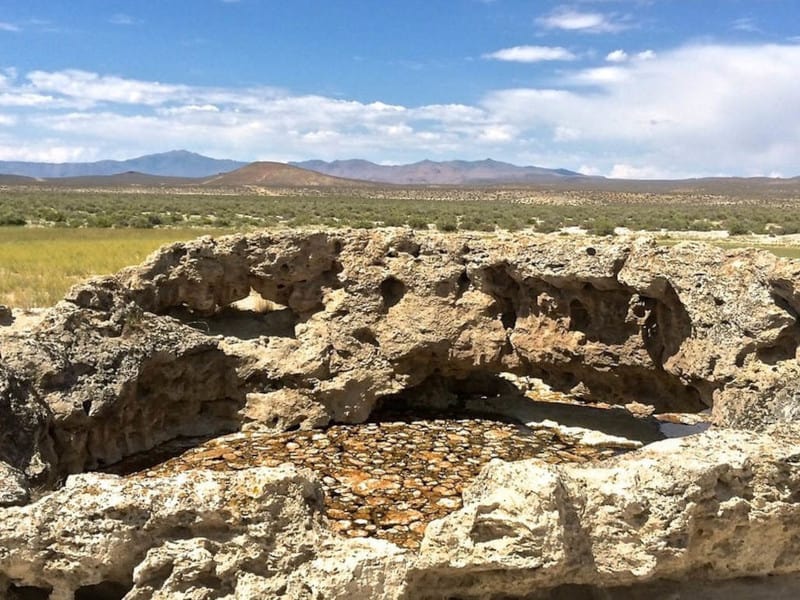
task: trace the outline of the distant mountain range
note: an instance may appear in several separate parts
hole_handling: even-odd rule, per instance
[[[0,161],[0,185],[36,185],[44,180],[47,185],[117,187],[133,186],[282,187],[355,187],[378,184],[413,185],[527,185],[551,189],[668,193],[696,193],[727,194],[733,192],[754,197],[792,196],[800,187],[800,178],[782,179],[757,177],[749,178],[726,177],[677,180],[627,180],[588,176],[569,170],[516,165],[492,160],[435,162],[428,160],[406,165],[380,165],[364,160],[344,160],[329,162],[318,160],[288,163],[264,162],[249,163],[211,158],[183,150],[178,150],[119,161],[106,160],[88,163],[45,163]]]
[[[331,162],[316,160],[288,163],[295,166],[338,177],[383,183],[400,184],[452,185],[506,183],[543,183],[563,180],[567,178],[585,178],[583,174],[563,169],[550,169],[533,166],[519,166],[490,159],[476,161],[456,161],[436,162],[428,160],[406,165],[380,165],[364,160],[339,160]]]
[[[53,178],[99,176],[107,176],[130,172],[172,177],[204,178],[238,169],[248,163],[231,160],[211,158],[184,150],[176,150],[163,153],[146,155],[122,161],[112,160],[104,160],[96,162],[76,163],[47,163],[8,161],[0,161],[0,174],[17,175],[38,178]]]
[[[381,165],[364,160],[327,161],[315,160],[288,163],[292,166],[332,177],[391,184],[446,185],[508,183],[544,183],[585,177],[579,173],[562,169],[549,169],[532,166],[522,167],[489,159],[478,161],[457,161],[436,162],[428,160],[406,165]],[[48,163],[9,161],[0,161],[0,174],[46,179],[109,176],[133,172],[164,177],[203,178],[213,177],[245,167],[248,163],[231,160],[211,158],[184,150],[176,150],[168,152],[147,155],[123,161],[109,160],[80,163]],[[309,175],[299,179],[312,180]]]

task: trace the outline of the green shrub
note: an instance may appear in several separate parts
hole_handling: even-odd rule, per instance
[[[8,213],[0,214],[0,226],[23,226],[27,224],[27,221],[24,216],[18,214]]]
[[[592,235],[603,236],[614,235],[615,231],[615,225],[610,220],[603,218],[593,219],[587,229]]]

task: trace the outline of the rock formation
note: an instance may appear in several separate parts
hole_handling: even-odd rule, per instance
[[[580,593],[622,585],[628,590],[680,588],[680,581],[730,580],[735,589],[739,577],[765,577],[785,591],[800,568],[800,468],[796,452],[800,441],[800,264],[755,251],[729,251],[699,244],[660,247],[650,240],[417,233],[407,230],[258,233],[174,244],[150,256],[144,264],[76,286],[28,335],[0,330],[0,508],[0,565],[0,592],[20,597],[87,598],[94,592],[120,598],[228,598],[285,593],[290,597],[482,597]],[[285,430],[365,421],[377,405],[413,404],[457,405],[465,393],[498,394],[507,373],[538,378],[587,402],[647,405],[657,412],[711,412],[717,430],[685,440],[660,442],[622,458],[590,467],[548,466],[536,461],[491,464],[465,496],[465,508],[430,526],[418,557],[386,543],[337,539],[324,527],[312,477],[290,470],[251,469],[238,473],[192,473],[182,478],[128,479],[84,473],[180,436],[216,435],[242,428]],[[755,548],[768,535],[769,553]]]
[[[56,600],[124,596],[125,600],[180,598],[383,598],[387,599],[508,597],[593,598],[592,590],[624,586],[625,592],[598,597],[629,598],[638,590],[651,592],[659,584],[672,594],[682,581],[705,582],[728,581],[725,593],[703,597],[731,599],[747,592],[758,577],[761,598],[800,588],[800,484],[797,425],[780,425],[760,434],[726,430],[652,444],[643,450],[598,465],[552,466],[537,460],[491,463],[465,495],[465,508],[429,525],[419,554],[402,550],[385,541],[341,539],[325,528],[319,512],[322,503],[319,485],[290,466],[221,473],[199,470],[171,477],[122,477],[86,473],[69,478],[65,487],[28,506],[3,509],[0,525],[0,589],[8,595],[23,590]]]

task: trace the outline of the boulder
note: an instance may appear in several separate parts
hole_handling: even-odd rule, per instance
[[[277,469],[249,469],[243,472],[217,473],[200,470],[165,478],[124,478],[94,473],[68,477],[65,487],[27,506],[0,509],[0,582],[1,596],[17,588],[51,590],[50,600],[71,600],[76,592],[87,597],[108,590],[127,598],[219,598],[224,591],[234,592],[242,580],[252,587],[257,580],[262,597],[276,596],[296,567],[314,557],[319,536],[317,515],[322,501],[320,488],[305,474],[288,466]]]
[[[174,320],[145,313],[131,301],[115,279],[108,278],[75,287],[64,300],[45,314],[41,322],[29,333],[5,336],[3,351],[8,368],[30,384],[31,392],[45,407],[48,416],[54,457],[50,460],[52,471],[60,476],[110,464],[179,436],[198,436],[235,430],[239,423],[238,412],[244,403],[244,394],[240,391],[233,360],[218,349],[216,341]]]
[[[713,410],[716,424],[759,429],[794,414],[795,395],[773,401],[774,393],[796,381],[800,300],[794,264],[762,251],[722,249],[692,242],[664,248],[647,239],[564,238],[559,236],[448,234],[393,229],[373,231],[289,232],[243,235],[171,245],[117,278],[143,312],[172,316],[224,335],[232,304],[253,293],[283,309],[266,313],[245,312],[254,324],[252,338],[230,335],[221,347],[238,361],[238,371],[249,392],[266,393],[282,390],[275,403],[284,403],[287,388],[303,403],[312,396],[334,421],[364,421],[379,400],[425,385],[432,376],[456,381],[506,372],[539,377],[559,390],[581,389],[586,400],[650,405],[660,412]],[[269,330],[279,315],[282,326]]]
[[[764,595],[792,597],[800,567],[800,365],[800,264],[753,250],[727,250],[696,243],[663,247],[648,239],[541,236],[521,234],[443,234],[390,229],[373,231],[267,232],[197,240],[164,247],[139,266],[77,285],[30,330],[3,328],[0,354],[0,598],[244,598],[284,596],[295,598],[574,598],[743,597],[754,583]],[[655,443],[604,463],[553,466],[537,461],[490,464],[464,495],[464,508],[429,526],[419,553],[404,551],[387,542],[345,539],[328,530],[321,512],[320,487],[311,474],[288,467],[221,472],[197,470],[156,477],[87,473],[175,438],[217,435],[239,429],[286,430],[365,421],[378,406],[446,407],[495,404],[498,413],[516,413],[524,391],[515,386],[534,377],[584,403],[628,405],[641,414],[710,412],[715,427],[703,434]]]
[[[575,589],[636,588],[662,581],[680,581],[701,586],[707,581],[800,574],[800,425],[774,425],[764,434],[728,430],[657,442],[635,452],[595,465],[550,465],[536,460],[489,464],[464,495],[464,508],[428,526],[420,553],[411,570],[409,595],[418,598],[490,598],[499,590],[511,597],[523,597],[532,592],[573,585]]]

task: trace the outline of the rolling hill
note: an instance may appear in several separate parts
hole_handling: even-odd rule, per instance
[[[314,171],[283,163],[262,161],[249,164],[234,171],[216,176],[206,180],[203,185],[218,187],[237,186],[305,187],[338,187],[345,186],[349,187],[371,185],[367,182],[354,180],[331,176]]]
[[[375,182],[395,184],[454,185],[506,184],[511,183],[525,184],[548,183],[587,177],[579,173],[562,169],[549,169],[532,166],[523,167],[490,159],[478,161],[463,161],[459,160],[440,162],[427,160],[405,165],[380,165],[364,160],[355,159],[327,162],[318,160],[289,163],[296,166],[334,176]]]

